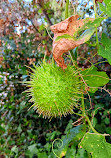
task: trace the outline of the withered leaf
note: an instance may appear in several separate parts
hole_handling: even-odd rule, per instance
[[[88,39],[87,37],[86,40],[83,36],[83,38],[79,38],[78,40],[72,39],[74,38],[70,38],[68,37],[73,37],[74,33],[78,31],[84,24],[84,19],[77,20],[79,16],[77,15],[73,15],[75,16],[72,16],[57,24],[51,26],[51,31],[54,32],[53,47],[53,55],[54,59],[61,68],[63,69],[67,68],[66,64],[64,62],[64,58],[63,60],[62,55],[72,49],[73,49],[81,44],[85,43]],[[92,21],[94,19],[88,19]],[[58,37],[63,37],[61,38]],[[60,40],[57,40],[58,39]]]
[[[104,1],[102,0],[95,0],[96,4],[98,2],[102,3]]]

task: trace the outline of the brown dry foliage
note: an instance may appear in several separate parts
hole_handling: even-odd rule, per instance
[[[74,15],[59,23],[51,26],[51,31],[54,32],[53,47],[53,56],[58,65],[63,69],[67,68],[66,64],[64,62],[64,58],[63,60],[62,55],[70,50],[71,50],[80,45],[81,43],[82,45],[85,41],[84,39],[78,40],[76,41],[72,39],[69,39],[63,38],[58,41],[55,41],[55,39],[59,36],[63,36],[61,35],[67,34],[73,36],[74,32],[75,32],[84,25],[84,19],[77,20],[79,16],[78,15]]]
[[[98,2],[102,3],[104,1],[102,0],[95,0],[96,4]]]

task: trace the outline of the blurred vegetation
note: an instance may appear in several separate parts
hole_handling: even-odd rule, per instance
[[[50,25],[57,23],[64,19],[65,13],[64,6],[66,1],[58,0],[59,1],[54,0],[50,1],[51,0],[32,0],[30,3],[26,1],[16,0],[11,1],[5,0],[1,0],[0,5],[1,5],[0,10],[0,118],[0,158],[26,158],[52,158],[56,157],[52,149],[52,143],[56,138],[60,138],[64,141],[66,141],[64,149],[68,146],[67,150],[63,150],[59,150],[55,141],[54,145],[55,153],[61,152],[62,157],[66,154],[65,158],[70,158],[74,157],[79,158],[87,158],[88,156],[85,150],[77,147],[80,140],[84,134],[84,130],[82,129],[82,125],[75,127],[71,124],[77,120],[78,120],[77,125],[81,123],[78,116],[74,115],[60,118],[52,119],[50,123],[49,120],[44,119],[40,116],[32,109],[28,111],[28,110],[31,105],[28,101],[29,99],[24,91],[26,90],[26,86],[24,86],[21,82],[29,80],[29,70],[26,66],[33,67],[33,62],[38,66],[43,59],[45,54],[47,60],[50,61],[51,57],[52,40],[49,36],[49,32],[52,37],[54,37],[50,30]],[[109,133],[111,136],[111,99],[108,92],[103,91],[99,90],[94,94],[90,93],[92,100],[92,108],[89,112],[91,118],[94,117],[93,121],[93,125],[98,132],[105,133]],[[101,62],[107,60],[95,54],[97,50],[95,47],[89,46],[87,43],[80,46],[75,50],[79,54],[77,59],[79,67],[86,68],[90,66],[90,64],[85,58],[89,60],[93,63]],[[89,16],[93,16],[93,4],[88,1],[80,2],[76,3],[76,2],[72,0],[70,4],[70,15],[74,14],[74,8],[80,15],[82,12],[82,17]],[[99,33],[105,32],[111,38],[111,18],[106,19],[108,20],[103,21],[104,24],[101,31]],[[108,62],[97,64],[98,71],[104,70],[111,78],[111,67]],[[86,95],[85,104],[87,108],[90,108],[89,97]],[[111,88],[111,81],[106,86],[109,92]],[[107,141],[111,143],[111,138],[108,136]],[[95,41],[95,36],[91,37],[91,41]],[[69,59],[67,57],[67,63],[70,63]],[[61,141],[57,139],[57,143],[61,143]],[[94,116],[91,115],[93,111]],[[81,129],[82,131],[79,135]],[[72,141],[72,136],[74,138]],[[68,143],[66,140],[67,137]],[[100,12],[98,9],[98,13]]]

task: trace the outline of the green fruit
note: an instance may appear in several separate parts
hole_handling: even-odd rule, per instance
[[[51,118],[64,115],[65,116],[68,114],[72,114],[75,105],[77,108],[77,101],[79,100],[80,96],[80,84],[79,75],[78,75],[76,70],[72,66],[68,66],[64,71],[59,67],[53,63],[53,62],[49,64],[45,62],[38,67],[34,66],[35,68],[36,69],[32,69],[34,73],[32,73],[30,77],[32,79],[31,80],[26,82],[28,87],[30,87],[28,91],[32,97],[30,101],[35,103],[30,107],[33,107],[40,115],[42,114],[46,119],[46,117]]]

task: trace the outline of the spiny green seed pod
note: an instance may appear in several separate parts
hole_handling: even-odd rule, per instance
[[[65,116],[68,114],[72,114],[73,112],[74,106],[77,106],[77,102],[80,97],[80,87],[81,81],[80,83],[79,77],[76,70],[71,66],[68,66],[64,71],[59,67],[53,63],[53,62],[49,64],[45,62],[38,67],[34,66],[35,68],[36,69],[32,69],[34,73],[31,74],[31,80],[26,82],[27,86],[30,87],[28,91],[32,97],[30,101],[35,103],[30,107],[33,107],[40,115],[42,114],[46,119],[46,117],[51,118],[64,115]]]

